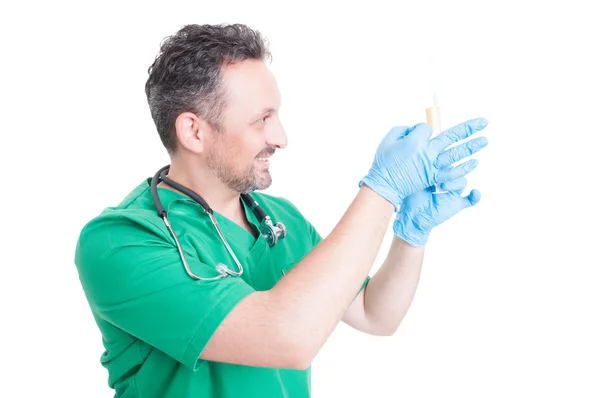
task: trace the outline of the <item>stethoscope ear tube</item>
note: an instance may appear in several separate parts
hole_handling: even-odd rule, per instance
[[[252,197],[248,194],[242,194],[241,196],[248,206],[250,206],[253,211],[256,215],[260,223],[264,220],[269,218],[266,213]]]
[[[151,194],[157,211],[159,216],[164,219],[166,217],[167,213],[162,205],[158,195],[157,185],[158,185],[161,173],[169,169],[169,165],[162,168],[153,176],[151,184]]]
[[[208,214],[213,214],[213,211],[204,199],[197,194],[191,190],[167,177],[168,169],[169,171],[169,166],[165,166],[165,168],[161,169],[159,179],[163,181],[172,187],[187,195],[193,199],[201,205],[205,212],[210,213]]]

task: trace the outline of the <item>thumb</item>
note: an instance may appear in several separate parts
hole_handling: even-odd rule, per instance
[[[473,189],[464,199],[465,203],[465,207],[468,207],[476,205],[481,199],[481,194],[479,190],[475,189]]]
[[[476,205],[481,199],[481,194],[478,190],[474,189],[466,196],[460,196],[460,194],[451,191],[443,195],[451,195],[455,198],[451,199],[454,200],[457,207],[455,207],[456,212],[458,212],[468,208]]]

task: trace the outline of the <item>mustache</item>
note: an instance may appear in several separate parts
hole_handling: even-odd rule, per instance
[[[274,154],[276,150],[275,147],[270,147],[262,151],[256,157],[258,158],[263,157],[270,156]]]

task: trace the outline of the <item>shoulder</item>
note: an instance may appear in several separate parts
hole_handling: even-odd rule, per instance
[[[162,220],[154,209],[152,199],[146,181],[136,187],[117,205],[105,208],[83,225],[78,236],[76,247],[75,259],[77,267],[90,263],[92,259],[96,259],[104,256],[120,247],[125,246],[133,242],[164,241],[168,240]]]
[[[102,209],[100,213],[87,222],[82,229],[81,234],[84,235],[91,232],[99,226],[103,226],[117,229],[132,224],[130,223],[140,224],[144,224],[150,227],[153,225],[160,225],[161,221],[154,207],[148,181],[144,180],[131,191],[116,205]]]

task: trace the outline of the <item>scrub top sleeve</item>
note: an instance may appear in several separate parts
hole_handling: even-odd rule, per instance
[[[231,277],[210,281],[195,280],[188,276],[182,263],[177,248],[157,232],[123,220],[104,221],[100,223],[91,223],[80,237],[76,252],[76,261],[81,282],[94,314],[120,329],[162,351],[194,371],[200,362],[199,356],[220,323],[239,302],[254,291],[243,279]],[[185,253],[190,267],[195,274],[205,277],[217,275],[214,265],[201,263],[193,253]]]

